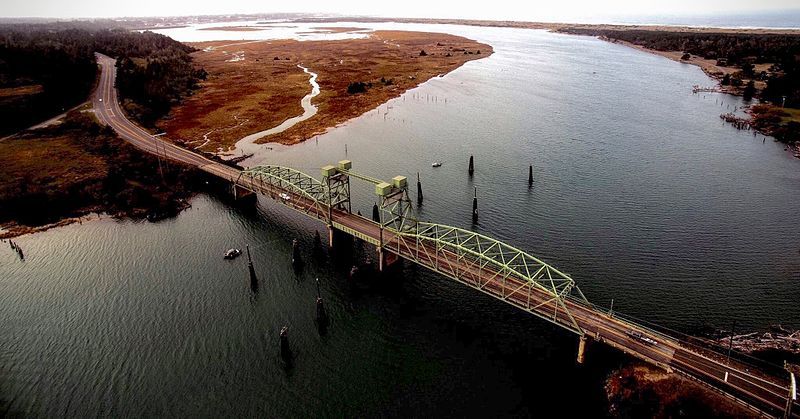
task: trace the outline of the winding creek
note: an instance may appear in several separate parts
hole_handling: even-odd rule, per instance
[[[576,337],[495,300],[410,264],[385,277],[368,273],[354,281],[347,276],[352,265],[375,261],[371,248],[357,243],[330,251],[320,260],[310,257],[314,230],[325,235],[325,227],[261,197],[255,207],[236,207],[215,193],[197,195],[191,208],[176,217],[156,223],[101,219],[14,239],[26,251],[24,263],[5,245],[0,250],[0,411],[34,417],[73,416],[420,416],[533,416],[545,405],[559,407],[565,416],[596,417],[607,413],[603,381],[626,357],[598,345],[589,347],[586,367],[575,366]],[[530,30],[452,26],[382,24],[369,27],[449,32],[492,44],[496,53],[426,83],[313,140],[291,147],[252,145],[261,132],[236,143],[242,150],[256,154],[244,164],[281,164],[318,176],[320,166],[350,158],[356,171],[387,180],[396,175],[421,176],[426,201],[417,208],[420,218],[478,230],[525,249],[571,275],[591,301],[640,318],[687,332],[701,326],[755,330],[777,323],[800,328],[800,163],[778,143],[722,124],[718,115],[743,105],[742,99],[720,94],[691,94],[691,86],[713,83],[699,68],[595,39]],[[256,294],[249,287],[246,260],[222,261],[223,251],[250,243],[260,287]],[[313,320],[317,278],[332,322],[326,333],[319,333]],[[354,209],[368,215],[374,200],[371,186],[353,182]],[[278,331],[287,324],[294,357],[291,367],[279,359]],[[298,238],[307,262],[302,270],[291,269],[291,239]],[[472,190],[478,187],[480,223],[470,224]],[[304,99],[304,115],[312,111],[316,86]],[[527,165],[534,165],[535,185],[527,187]],[[475,156],[475,176],[466,175],[469,155]]]
[[[269,129],[251,134],[237,141],[234,148],[229,154],[236,155],[262,153],[266,146],[263,144],[256,144],[256,141],[264,137],[282,132],[290,128],[298,123],[313,117],[317,112],[317,107],[311,103],[312,99],[320,94],[320,87],[316,80],[318,75],[305,67],[298,65],[304,72],[310,75],[309,83],[311,86],[311,92],[303,97],[300,103],[303,109],[303,114],[287,119],[277,126]]]

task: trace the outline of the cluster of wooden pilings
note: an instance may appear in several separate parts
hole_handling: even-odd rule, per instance
[[[736,128],[740,130],[752,130],[752,124],[750,120],[746,118],[739,117],[732,113],[720,114],[720,118],[724,121],[732,125]]]

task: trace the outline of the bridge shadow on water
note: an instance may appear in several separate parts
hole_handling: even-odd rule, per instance
[[[371,392],[380,396],[380,404],[341,383],[332,385],[342,393],[339,400],[329,400],[328,412],[362,412],[366,416],[418,416],[421,411],[432,416],[539,416],[543,413],[589,417],[608,409],[604,383],[608,375],[628,358],[602,345],[590,345],[584,365],[576,365],[577,337],[547,322],[409,262],[401,261],[378,273],[376,247],[345,235],[335,235],[333,249],[328,246],[327,227],[261,197],[257,205],[230,207],[229,217],[251,236],[241,239],[251,243],[259,285],[257,294],[246,288],[246,270],[242,271],[242,289],[253,296],[253,310],[258,316],[267,363],[263,368],[282,371],[288,385],[302,392],[314,387],[307,382],[309,364],[334,371],[349,370],[348,375],[359,382],[374,376]],[[320,291],[330,320],[323,329],[314,319],[314,300],[317,295],[315,279],[320,278]],[[289,325],[290,358],[280,354],[278,333],[283,325]],[[297,239],[303,263],[301,269],[291,267],[292,241]],[[341,381],[341,377],[324,375],[313,379]],[[283,413],[305,411],[284,406]],[[319,232],[321,244],[316,243],[315,232]],[[334,354],[342,360],[326,359]]]

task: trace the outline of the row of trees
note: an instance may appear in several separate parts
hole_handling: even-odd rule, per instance
[[[747,79],[766,78],[767,86],[761,93],[761,98],[776,103],[781,103],[785,95],[787,106],[800,107],[800,35],[778,34],[743,34],[721,33],[677,32],[650,30],[622,30],[591,28],[565,28],[564,32],[582,35],[601,36],[609,39],[625,41],[651,49],[662,51],[681,51],[706,58],[726,61],[727,65],[742,68],[741,76]],[[753,63],[775,63],[769,74],[755,74]]]
[[[121,96],[129,101],[125,106],[130,115],[144,125],[151,126],[161,117],[167,114],[172,106],[197,87],[199,81],[206,78],[207,74],[204,70],[195,68],[189,55],[183,51],[170,48],[157,51],[151,54],[144,60],[129,56],[122,56],[117,63],[118,70],[117,83]]]
[[[120,72],[117,79],[122,97],[130,100],[141,122],[151,124],[169,111],[170,105],[189,93],[205,75],[204,71],[193,66],[190,54],[194,49],[165,36],[149,32],[140,32],[108,28],[89,22],[69,24],[60,23],[33,25],[0,25],[0,92],[10,92],[6,94],[0,93],[0,134],[17,131],[73,106],[86,99],[95,81],[97,69],[94,51],[119,58]],[[10,88],[17,88],[22,86],[40,86],[39,93],[14,94]]]

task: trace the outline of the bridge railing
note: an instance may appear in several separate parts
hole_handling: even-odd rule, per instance
[[[638,328],[646,331],[657,338],[673,341],[677,341],[686,348],[707,356],[718,361],[725,362],[728,358],[728,348],[723,344],[663,326],[616,310],[612,311],[607,307],[599,306],[588,301],[575,301],[590,307],[595,310],[631,324]],[[779,365],[734,349],[730,351],[730,358],[733,362],[732,366],[737,366],[741,368],[749,368],[753,371],[762,371],[766,376],[779,377],[786,375],[783,365]]]

